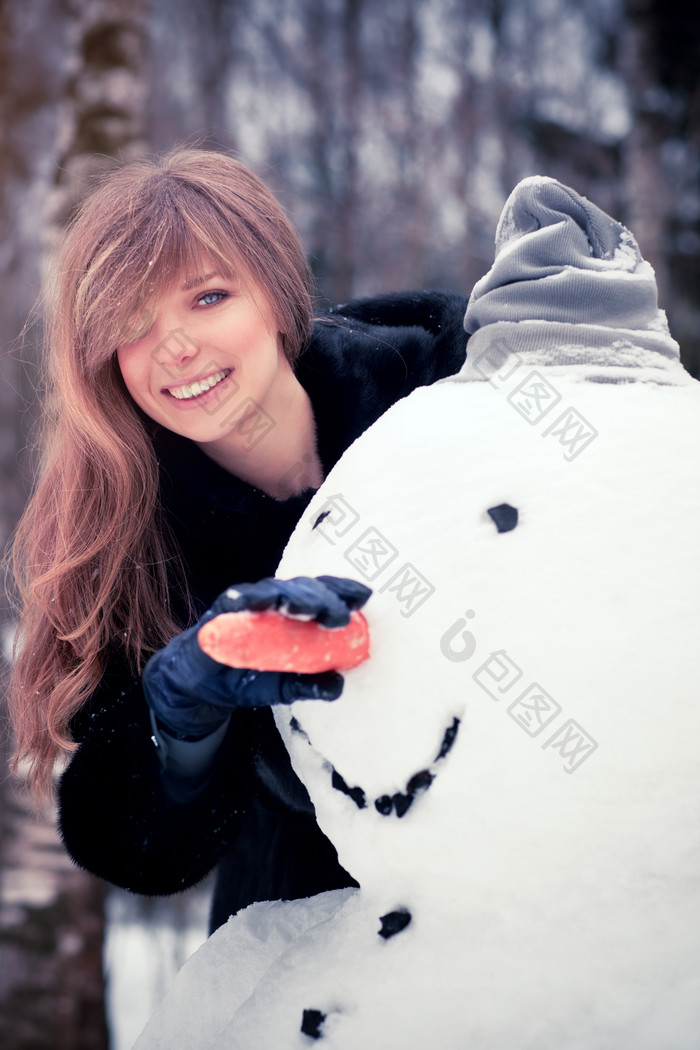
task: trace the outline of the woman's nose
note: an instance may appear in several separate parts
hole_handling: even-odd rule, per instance
[[[167,327],[163,324],[159,324],[156,334],[156,343],[150,355],[170,377],[178,377],[189,365],[199,352],[198,346],[182,327]]]

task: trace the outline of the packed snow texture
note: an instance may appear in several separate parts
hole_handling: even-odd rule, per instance
[[[332,704],[308,701],[277,709],[277,721],[299,775],[308,786],[319,822],[362,890],[328,893],[304,902],[255,904],[223,927],[190,959],[137,1045],[138,1050],[290,1050],[319,1043],[330,1050],[661,1050],[697,1050],[700,1026],[700,710],[696,695],[700,672],[700,473],[694,460],[700,444],[700,387],[670,355],[654,375],[632,360],[620,366],[613,345],[597,364],[574,363],[548,373],[544,356],[535,370],[526,355],[467,383],[462,376],[417,391],[396,405],[348,450],[313,500],[280,564],[279,576],[331,574],[356,577],[374,588],[365,610],[372,638],[370,660],[346,674],[343,696]]]

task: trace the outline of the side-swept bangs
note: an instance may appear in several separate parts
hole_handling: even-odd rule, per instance
[[[223,154],[198,150],[178,150],[153,163],[140,160],[111,174],[82,207],[71,226],[60,257],[56,261],[56,279],[61,286],[59,297],[68,309],[75,345],[87,374],[98,372],[120,344],[140,337],[149,329],[158,297],[170,290],[182,274],[199,274],[203,257],[209,258],[223,277],[239,281],[250,293],[260,292],[270,306],[290,361],[295,361],[309,335],[312,315],[310,271],[297,232],[274,197],[259,179],[236,161]]]

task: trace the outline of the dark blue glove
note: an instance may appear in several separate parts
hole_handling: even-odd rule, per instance
[[[349,579],[323,576],[317,578],[301,577],[286,581],[269,578],[253,583],[236,585],[220,595],[196,625],[173,638],[166,647],[153,655],[144,668],[142,679],[145,696],[158,721],[169,734],[183,740],[197,740],[220,728],[235,707],[252,708],[293,702],[299,699],[335,699],[342,693],[343,679],[339,673],[331,671],[311,675],[230,668],[215,661],[201,650],[197,641],[197,633],[203,624],[220,613],[253,610],[278,609],[289,615],[312,619],[329,628],[344,626],[350,621],[350,611],[363,607],[372,591],[362,584]]]

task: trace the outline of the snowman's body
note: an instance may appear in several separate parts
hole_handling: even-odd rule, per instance
[[[369,662],[347,674],[343,696],[332,704],[306,701],[277,711],[278,726],[314,802],[319,822],[362,889],[321,896],[283,946],[266,951],[261,933],[258,971],[211,1046],[274,1050],[311,1045],[314,1034],[331,1050],[698,1050],[700,1039],[700,473],[700,387],[674,362],[628,371],[512,359],[471,382],[456,378],[416,392],[393,408],[345,454],[311,504],[282,558],[279,576],[331,574],[360,578],[375,591],[366,607],[373,648]],[[255,906],[211,939],[210,958],[254,919]],[[381,916],[410,914],[410,923],[391,937],[379,936]],[[276,905],[277,924],[302,913],[304,902]]]

